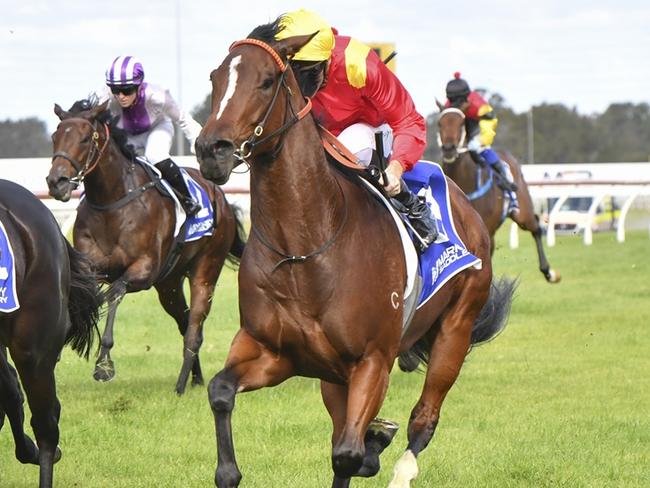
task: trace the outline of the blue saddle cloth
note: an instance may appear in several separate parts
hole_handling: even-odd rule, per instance
[[[185,170],[181,168],[184,179],[190,193],[201,208],[196,214],[187,218],[185,238],[185,242],[197,240],[205,236],[212,235],[215,217],[213,208],[206,190],[195,181]]]
[[[418,308],[428,301],[449,279],[470,266],[480,267],[481,260],[469,252],[458,235],[454,226],[451,211],[447,181],[442,169],[438,164],[427,161],[419,161],[412,170],[403,174],[403,178],[409,188],[418,196],[424,196],[426,201],[438,223],[441,233],[447,236],[449,241],[431,244],[420,257],[418,270],[423,282],[423,286],[418,303]]]
[[[16,282],[14,256],[13,251],[4,226],[0,220],[0,312],[8,313],[14,311],[19,308],[19,303],[16,291]]]

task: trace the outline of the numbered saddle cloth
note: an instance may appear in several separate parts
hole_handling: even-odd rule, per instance
[[[0,220],[0,312],[8,313],[19,309],[19,303],[16,291],[16,277],[13,251],[5,227]]]

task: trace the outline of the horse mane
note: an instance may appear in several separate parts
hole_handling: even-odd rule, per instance
[[[132,161],[136,158],[136,152],[133,146],[128,143],[127,133],[121,128],[116,125],[119,120],[119,116],[113,116],[108,109],[97,114],[96,120],[108,125],[110,131],[111,137],[117,145],[121,153],[127,158]],[[96,97],[91,99],[83,99],[75,101],[69,110],[70,113],[77,114],[93,109],[100,103]]]
[[[280,16],[271,22],[266,24],[260,25],[254,29],[248,34],[247,38],[256,39],[264,42],[268,44],[275,42],[275,36],[284,28],[280,26],[280,21],[282,16]]]

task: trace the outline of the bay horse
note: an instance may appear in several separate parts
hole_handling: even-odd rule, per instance
[[[18,184],[0,179],[0,223],[6,232],[13,256],[14,282],[17,301],[12,311],[0,312],[0,430],[6,416],[10,423],[15,443],[15,455],[20,462],[39,465],[39,487],[52,487],[53,477],[53,465],[62,457],[58,444],[61,406],[56,394],[55,367],[64,345],[68,344],[81,356],[87,359],[94,339],[99,336],[97,324],[103,297],[88,260],[71,246],[62,234],[51,212],[30,192]],[[23,430],[24,415],[21,382],[32,414],[31,422],[37,446]],[[0,281],[8,276],[7,267],[3,266]],[[10,293],[6,285],[2,291],[3,298]],[[9,363],[7,348],[15,368]]]
[[[349,487],[351,476],[372,476],[379,471],[379,454],[394,436],[381,429],[381,421],[373,421],[383,402],[388,386],[390,372],[397,356],[412,352],[427,365],[424,389],[409,421],[407,448],[397,467],[393,487],[406,487],[417,470],[416,456],[427,446],[437,425],[443,400],[456,379],[471,344],[495,335],[504,325],[512,294],[512,282],[493,286],[489,238],[483,223],[459,188],[450,182],[451,202],[462,239],[472,253],[483,261],[482,269],[467,269],[448,281],[433,298],[417,310],[409,328],[402,333],[403,299],[406,282],[406,265],[398,231],[388,211],[359,182],[336,169],[326,159],[316,123],[309,112],[311,103],[303,97],[287,62],[312,36],[293,37],[275,42],[278,21],[254,29],[248,39],[234,43],[221,65],[211,72],[211,114],[195,144],[202,174],[220,184],[227,181],[234,167],[243,162],[250,166],[251,232],[241,263],[239,277],[240,329],[234,337],[223,369],[209,382],[208,394],[215,421],[218,458],[214,481],[219,488],[238,487],[242,476],[236,463],[231,422],[236,393],[275,386],[295,375],[320,379],[322,398],[333,423],[332,446],[333,488]]]
[[[472,158],[466,146],[467,138],[464,113],[459,109],[452,107],[445,107],[437,101],[440,112],[438,119],[439,143],[442,152],[443,170],[468,196],[474,207],[484,220],[491,238],[491,254],[495,249],[494,235],[506,219],[507,202],[503,190],[496,184],[494,171],[490,169],[479,168]],[[521,229],[530,232],[535,242],[540,270],[549,283],[558,283],[561,278],[560,273],[551,268],[544,251],[542,229],[539,223],[539,217],[535,212],[531,196],[517,160],[510,153],[499,151],[499,157],[509,166],[516,185],[519,210],[515,215],[510,217]]]
[[[202,327],[210,309],[215,286],[226,259],[237,266],[245,244],[242,222],[237,209],[229,204],[222,190],[202,177],[196,169],[187,168],[188,173],[206,190],[215,210],[213,234],[182,245],[175,264],[169,262],[169,256],[177,244],[174,239],[175,219],[174,202],[155,189],[158,178],[147,174],[143,166],[134,162],[134,155],[125,144],[125,135],[114,124],[104,104],[96,106],[81,101],[76,103],[71,111],[64,111],[56,104],[54,111],[61,121],[53,135],[53,151],[52,165],[47,179],[50,195],[66,202],[77,184],[84,182],[85,197],[79,205],[73,231],[73,241],[76,248],[89,256],[97,271],[110,286],[108,315],[93,376],[97,381],[109,381],[115,376],[115,368],[109,352],[113,346],[113,328],[117,307],[125,294],[155,287],[164,310],[173,317],[183,338],[183,359],[175,390],[180,395],[184,393],[191,370],[193,386],[204,384],[199,358],[199,350],[203,340]],[[184,295],[183,283],[188,277],[191,297],[189,308]]]

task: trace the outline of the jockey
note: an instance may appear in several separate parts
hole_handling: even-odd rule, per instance
[[[519,209],[516,193],[517,188],[508,164],[500,159],[499,155],[490,147],[496,135],[496,128],[498,124],[498,120],[492,108],[477,91],[472,91],[466,81],[460,77],[460,73],[456,72],[453,79],[447,83],[446,90],[447,100],[445,106],[459,108],[465,115],[466,131],[468,135],[467,149],[476,164],[483,166],[487,163],[496,172],[499,186],[510,194],[510,203],[508,212],[512,217]]]
[[[173,121],[177,123],[189,142],[192,154],[194,154],[194,143],[201,130],[200,124],[178,106],[167,89],[144,82],[144,72],[142,64],[137,58],[130,56],[118,56],[109,65],[105,74],[106,87],[93,94],[100,104],[108,100],[110,113],[120,117],[117,125],[127,133],[128,142],[152,164],[158,168],[165,179],[177,193],[182,206],[188,215],[193,215],[201,208],[189,193],[179,168],[169,155],[174,133]]]
[[[428,206],[409,190],[401,178],[403,172],[410,170],[422,156],[426,142],[426,130],[423,117],[417,112],[409,94],[394,74],[386,67],[377,54],[369,47],[350,37],[342,36],[317,14],[304,10],[299,10],[280,16],[279,21],[279,30],[274,39],[280,40],[295,36],[315,34],[289,61],[304,96],[312,97],[313,113],[317,121],[339,138],[342,144],[355,153],[361,164],[367,166],[371,161],[375,147],[374,133],[382,130],[384,137],[384,151],[389,157],[384,185],[388,195],[400,202],[407,210],[409,220],[423,242],[421,247],[425,248],[438,237],[438,229]]]

